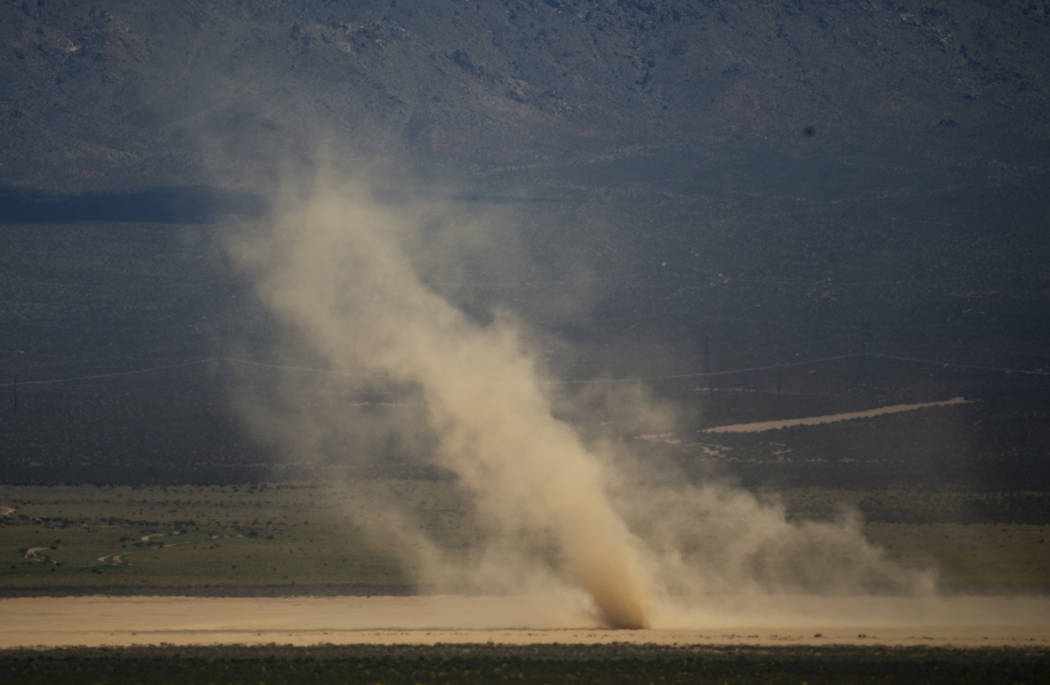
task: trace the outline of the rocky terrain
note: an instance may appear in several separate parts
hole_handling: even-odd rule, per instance
[[[813,179],[828,171],[847,172],[829,185],[842,192],[917,171],[1015,178],[1045,161],[1050,140],[1048,71],[1050,22],[1045,6],[1029,2],[592,2],[587,1],[413,2],[216,2],[197,0],[171,5],[115,1],[7,0],[0,7],[0,74],[6,87],[0,96],[1,184],[75,190],[190,184],[245,185],[285,158],[325,151],[339,158],[366,157],[473,179],[532,171],[593,183],[644,179],[657,187],[704,186],[753,192],[777,179],[788,193],[813,194]]]

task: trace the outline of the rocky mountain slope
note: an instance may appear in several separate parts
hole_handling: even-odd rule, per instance
[[[684,154],[717,168],[757,157],[789,165],[823,156],[832,167],[859,161],[888,175],[919,162],[1000,168],[1045,159],[1050,148],[1050,17],[1044,4],[1025,2],[668,2],[563,0],[474,2],[282,2],[190,0],[178,3],[57,0],[6,0],[0,7],[0,138],[0,184],[71,190],[199,183],[242,185],[282,160],[324,149],[339,158],[380,157],[391,163],[472,176],[525,169],[590,170],[623,160],[663,159]]]

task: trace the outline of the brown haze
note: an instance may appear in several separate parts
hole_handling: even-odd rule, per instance
[[[256,282],[261,297],[312,353],[355,377],[363,390],[392,386],[415,401],[393,421],[349,404],[329,412],[297,408],[292,401],[266,411],[254,407],[253,421],[284,440],[289,453],[302,460],[327,450],[346,460],[368,459],[379,444],[429,453],[434,464],[455,473],[484,532],[485,545],[471,554],[451,554],[429,539],[419,521],[389,502],[369,525],[419,573],[418,581],[439,591],[528,592],[557,603],[590,603],[600,620],[611,627],[640,628],[681,616],[682,607],[710,605],[716,596],[790,592],[927,592],[934,586],[931,574],[898,568],[862,538],[857,520],[845,515],[840,522],[788,523],[780,506],[719,482],[683,485],[673,472],[599,437],[582,435],[576,420],[598,410],[648,424],[673,424],[673,412],[648,400],[641,387],[587,386],[571,395],[547,376],[536,350],[538,340],[507,309],[467,313],[435,285],[459,277],[456,253],[484,259],[487,224],[507,217],[456,216],[449,208],[426,202],[391,207],[374,201],[368,187],[357,182],[320,181],[283,194],[271,221],[244,233],[230,251]],[[493,230],[505,241],[514,239],[504,227]]]

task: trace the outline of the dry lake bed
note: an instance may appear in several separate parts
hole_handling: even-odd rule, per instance
[[[599,644],[611,642],[674,645],[914,645],[968,647],[1050,647],[1050,597],[851,597],[779,596],[724,598],[705,607],[666,606],[654,610],[651,630],[609,630],[588,613],[584,604],[526,596],[433,596],[251,597],[33,597],[0,599],[0,648],[26,647],[249,644],[414,644],[491,643],[515,645],[554,643]]]

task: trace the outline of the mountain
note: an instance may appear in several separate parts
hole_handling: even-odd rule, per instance
[[[672,169],[656,185],[677,185],[683,169],[711,173],[758,160],[774,160],[773,175],[837,170],[892,179],[903,168],[952,166],[981,173],[1009,174],[1043,162],[1050,152],[1050,17],[1042,4],[1025,2],[616,2],[561,1],[429,2],[209,2],[156,3],[7,0],[0,7],[2,184],[63,190],[119,189],[190,184],[244,185],[288,157],[317,153],[318,146],[341,158],[370,158],[470,179],[531,170],[603,182],[631,165]]]

